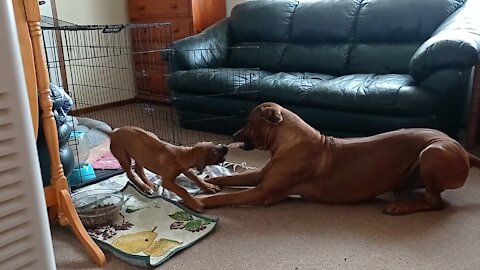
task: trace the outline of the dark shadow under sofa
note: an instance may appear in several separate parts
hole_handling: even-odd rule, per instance
[[[174,42],[169,60],[172,68],[168,81],[173,103],[183,127],[227,134],[231,134],[244,124],[246,115],[254,106],[266,101],[276,102],[294,111],[310,124],[324,133],[339,136],[363,136],[406,127],[427,127],[439,129],[454,137],[458,135],[468,100],[472,71],[480,57],[480,9],[474,0],[350,0],[328,1],[254,0],[235,5],[230,16],[197,35]]]

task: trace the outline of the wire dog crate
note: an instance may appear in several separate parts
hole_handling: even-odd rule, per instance
[[[162,103],[168,102],[168,97],[165,77],[168,73],[168,66],[162,59],[162,55],[166,50],[172,39],[172,32],[170,23],[133,24],[121,25],[94,25],[80,26],[61,21],[44,18],[42,28],[45,52],[50,80],[52,84],[63,88],[70,96],[73,102],[71,114],[78,117],[86,117],[102,121],[113,127],[119,127],[127,125],[139,126],[155,133],[161,138],[177,144],[182,143],[175,141],[169,133],[171,121],[167,130],[164,123],[160,126],[159,120],[174,119],[174,112]],[[160,117],[155,117],[158,113]]]
[[[178,116],[173,106],[167,83],[167,77],[171,69],[168,58],[175,53],[170,48],[172,41],[172,28],[169,22],[141,24],[107,25],[77,25],[47,17],[42,17],[42,30],[45,54],[51,86],[64,90],[65,95],[71,102],[66,119],[74,131],[87,131],[102,125],[112,129],[124,126],[137,126],[152,132],[164,141],[178,145],[190,145],[200,141],[226,142],[230,140],[229,136],[189,129],[181,127]],[[86,161],[82,156],[78,140],[75,138],[73,145],[77,167]],[[249,74],[238,74],[238,76],[232,76],[232,80],[249,80]],[[89,146],[90,150],[98,147],[98,143],[92,142],[90,136]],[[200,49],[196,52],[189,52],[193,56],[202,54],[205,49]],[[205,73],[212,73],[216,71],[206,68],[201,71]],[[210,119],[195,119],[194,121],[207,121]]]

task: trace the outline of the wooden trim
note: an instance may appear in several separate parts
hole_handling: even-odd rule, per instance
[[[133,99],[128,99],[120,101],[108,103],[100,105],[85,108],[73,110],[69,113],[74,116],[79,116],[83,114],[89,113],[101,110],[109,109],[113,107],[117,107],[137,102],[135,98],[131,98]]]
[[[56,205],[56,191],[54,187],[52,186],[48,186],[44,188],[44,192],[46,201],[47,207],[51,207],[55,205]]]
[[[68,183],[63,171],[62,165],[60,160],[58,136],[58,132],[52,109],[52,101],[50,97],[50,83],[45,58],[43,54],[42,39],[42,34],[40,24],[41,17],[38,4],[38,0],[23,0],[24,8],[28,25],[34,60],[36,76],[36,82],[39,95],[39,101],[45,136],[51,163],[51,186],[44,189],[47,202],[55,210],[48,215],[51,221],[58,208],[58,213],[59,223],[63,226],[70,225],[75,234],[94,261],[101,266],[106,264],[106,259],[104,254],[90,237],[81,223],[70,196],[68,189]]]
[[[466,141],[466,148],[471,149],[475,146],[478,135],[477,133],[478,131],[480,108],[480,65],[477,65],[474,70],[472,90],[470,104],[470,109],[469,113],[467,130]]]
[[[30,38],[29,29],[27,22],[23,0],[13,0],[12,2],[14,9],[14,13],[21,54],[24,73],[31,116],[32,123],[34,130],[35,138],[37,138],[38,134],[39,119],[37,85],[34,60],[32,50],[32,46]]]
[[[137,101],[141,101],[158,103],[167,104],[171,104],[171,98],[166,96],[154,95],[139,93],[137,93],[136,97]]]
[[[51,176],[52,174],[51,184],[56,188],[57,192],[63,189],[68,189],[68,184],[63,172],[63,168],[60,159],[59,152],[58,133],[52,109],[52,101],[50,97],[50,85],[45,59],[43,54],[40,21],[41,19],[37,0],[24,0],[25,7],[32,45],[37,81],[37,87],[39,95],[39,100],[41,111],[41,116],[43,120],[43,124],[46,141],[51,162]]]

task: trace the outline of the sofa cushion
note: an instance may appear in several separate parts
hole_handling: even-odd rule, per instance
[[[241,68],[259,68],[268,71],[275,72],[279,71],[281,57],[285,50],[287,43],[263,42],[243,42],[237,44],[235,47],[229,48],[229,52],[228,67]]]
[[[217,68],[219,69],[201,69],[181,71],[177,71],[170,74],[168,78],[168,86],[176,91],[206,96],[221,96],[225,95],[230,96],[234,95],[243,98],[254,99],[258,98],[258,91],[255,85],[257,81],[261,78],[271,74],[270,72],[254,69]]]
[[[359,3],[359,9],[356,22],[355,39],[362,42],[380,42],[384,43],[393,42],[403,42],[424,41],[428,39],[442,22],[464,4],[465,0],[384,0],[364,0],[362,1],[354,1]]]
[[[420,45],[420,43],[414,42],[409,43],[392,43],[388,44],[382,43],[363,43],[353,44],[351,47],[349,60],[346,74],[368,73],[387,74],[408,74],[409,70],[408,68],[410,60]]]
[[[260,100],[276,102],[283,104],[300,105],[310,107],[315,107],[376,114],[387,113],[394,113],[398,115],[418,115],[431,113],[437,109],[440,99],[436,94],[416,86],[412,78],[408,75],[400,75],[394,74],[386,75],[360,74],[335,77],[321,74],[305,73],[277,73],[260,78],[258,83]]]
[[[297,5],[297,1],[285,0],[268,0],[266,1],[251,1],[244,5],[245,4],[236,5],[231,13],[230,20],[230,27],[234,42],[286,42],[289,40],[291,17]]]
[[[344,43],[352,40],[352,35],[354,28],[356,18],[355,18],[358,8],[358,1],[300,1],[293,15],[292,20],[290,40],[299,43]]]
[[[173,72],[168,79],[170,87],[180,92],[205,96],[233,96],[247,100],[270,101],[282,104],[297,105],[377,114],[382,113],[392,113],[404,115],[418,115],[432,113],[438,108],[440,97],[435,93],[416,86],[414,80],[408,75],[391,74],[387,75],[363,74],[349,75],[337,77],[332,75],[313,73],[288,73],[284,72],[274,73],[252,69],[218,68],[220,69],[203,69]]]
[[[347,63],[347,56],[350,49],[350,45],[337,43],[326,43],[324,44],[321,43],[317,44],[288,44],[280,64],[280,71],[294,72],[298,71],[307,72],[325,73],[337,75],[345,74]]]
[[[267,43],[282,44],[275,47],[274,53],[258,62],[258,68],[268,67],[268,71],[310,72],[334,74],[338,76],[360,72],[383,74],[395,73],[408,74],[410,60],[420,45],[430,37],[444,20],[462,6],[466,0],[337,0],[307,1],[281,0],[279,1],[249,1],[239,4],[233,9],[230,21],[230,28],[234,46],[241,46],[243,42],[260,43],[259,55],[269,48]],[[237,67],[250,67],[249,59],[232,54],[234,58],[229,60],[230,63],[236,62]],[[274,70],[277,65],[280,69]]]

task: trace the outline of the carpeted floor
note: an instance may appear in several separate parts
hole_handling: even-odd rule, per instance
[[[421,213],[398,217],[386,216],[381,213],[384,203],[381,199],[366,204],[350,206],[335,206],[318,204],[292,199],[275,206],[267,208],[230,208],[210,210],[206,214],[220,217],[219,226],[211,235],[163,264],[159,269],[193,269],[198,270],[251,269],[287,269],[291,270],[316,269],[465,269],[480,269],[480,170],[472,169],[466,186],[458,190],[445,192],[444,197],[451,205],[443,212]],[[58,269],[100,269],[88,257],[80,244],[69,230],[55,225],[52,230],[56,260]],[[235,151],[229,154],[229,161],[236,162],[246,161],[249,165],[260,166],[267,160],[264,152],[247,152]],[[107,253],[108,264],[102,269],[138,269]]]

